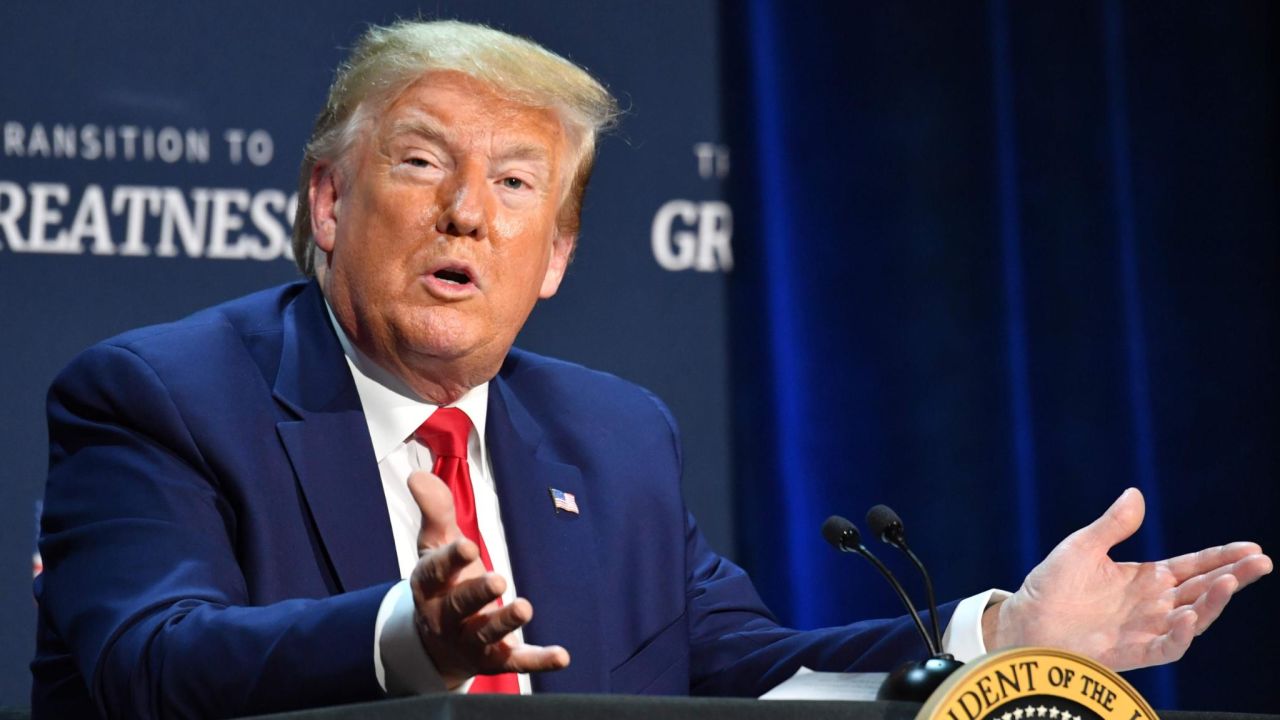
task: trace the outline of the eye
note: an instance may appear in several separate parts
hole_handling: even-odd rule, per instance
[[[419,168],[427,168],[432,167],[432,163],[424,158],[418,157],[408,157],[404,162],[411,166]]]
[[[506,177],[501,180],[504,187],[513,190],[519,190],[527,187],[529,185],[523,180],[516,177]]]

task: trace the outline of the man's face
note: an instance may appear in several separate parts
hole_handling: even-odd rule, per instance
[[[552,111],[527,107],[501,98],[483,83],[458,73],[429,73],[398,97],[376,121],[375,128],[352,148],[348,172],[320,166],[312,176],[313,233],[328,262],[319,273],[333,311],[358,348],[430,399],[440,400],[432,384],[447,384],[446,398],[493,377],[536,301],[555,294],[572,250],[574,237],[559,233],[555,221],[566,183],[567,145],[562,124]]]

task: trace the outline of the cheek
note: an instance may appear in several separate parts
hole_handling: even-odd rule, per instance
[[[378,241],[384,244],[407,244],[426,237],[423,233],[432,229],[443,208],[435,193],[426,188],[398,187],[388,187],[379,192],[370,193],[363,206],[361,227],[369,234],[376,233]]]
[[[415,233],[414,237],[429,238],[438,236],[435,230],[438,220],[445,211],[445,207],[438,199],[434,193],[423,192],[414,194],[404,200],[405,205],[395,208],[405,217],[405,221],[411,231]]]
[[[526,236],[530,229],[528,219],[517,216],[505,215],[499,215],[493,219],[490,231],[503,238],[520,238]]]
[[[555,225],[540,217],[496,217],[490,227],[494,235],[505,240],[493,244],[493,255],[501,260],[499,266],[505,268],[505,273],[514,278],[528,279],[527,285],[539,288],[549,260]]]
[[[355,271],[376,282],[395,285],[397,276],[411,272],[421,251],[427,250],[429,240],[438,236],[434,229],[439,210],[433,199],[414,196],[397,198],[380,198],[380,202],[369,205],[358,221],[354,222],[346,235],[348,259],[356,261],[362,267]]]

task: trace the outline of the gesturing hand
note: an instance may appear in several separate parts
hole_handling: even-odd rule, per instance
[[[1020,645],[1043,645],[1065,649],[1094,658],[1119,671],[1179,660],[1194,639],[1218,618],[1233,594],[1272,570],[1272,561],[1255,543],[1237,542],[1157,562],[1115,563],[1107,556],[1111,548],[1137,531],[1146,512],[1142,493],[1130,487],[1098,520],[1068,536],[1030,573],[1017,593],[985,612],[983,624],[988,649]]]
[[[524,597],[500,607],[494,602],[506,590],[506,581],[499,575],[485,572],[479,558],[479,546],[462,536],[456,522],[450,491],[440,478],[425,472],[414,472],[409,479],[409,488],[423,513],[423,524],[418,539],[419,559],[410,577],[416,613],[415,623],[423,645],[448,687],[452,689],[474,675],[510,672],[532,672],[560,669],[569,665],[569,652],[558,646],[544,647],[517,643],[506,637],[533,618],[532,605]]]

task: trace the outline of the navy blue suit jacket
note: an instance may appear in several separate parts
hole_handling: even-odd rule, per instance
[[[381,598],[399,577],[390,524],[360,402],[315,283],[294,283],[207,310],[179,322],[134,331],[93,347],[75,359],[53,384],[49,399],[51,461],[40,543],[46,570],[36,583],[39,607],[38,651],[32,667],[34,716],[229,716],[373,699],[383,695],[373,674],[374,621]],[[779,627],[742,571],[709,549],[681,501],[681,447],[671,415],[654,396],[612,376],[513,349],[491,386],[487,436],[516,581],[537,611],[524,633],[528,643],[565,645],[573,659],[567,670],[534,676],[535,691],[757,695],[788,676],[801,664],[820,669],[885,669],[920,655],[920,643],[907,620],[866,622],[842,628],[800,632]],[[548,488],[574,493],[579,515],[554,511]]]

